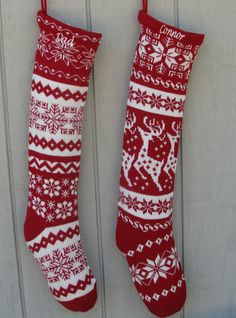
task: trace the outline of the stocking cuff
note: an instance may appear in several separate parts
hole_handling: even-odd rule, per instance
[[[37,14],[39,26],[41,30],[42,29],[48,28],[52,33],[53,29],[56,32],[60,31],[64,31],[66,30],[68,32],[86,36],[93,37],[93,41],[98,41],[102,38],[102,34],[100,33],[95,32],[86,30],[78,27],[72,26],[66,23],[62,22],[58,20],[53,17],[46,14],[41,10],[39,10]]]
[[[35,60],[34,73],[40,76],[46,77],[47,79],[66,84],[81,86],[88,86],[89,77],[96,53],[98,47],[102,38],[102,34],[86,30],[66,24],[46,14],[40,10],[37,15],[37,20],[40,30]]]
[[[185,31],[181,29],[168,24],[160,21],[147,14],[144,10],[140,10],[139,13],[138,17],[140,24],[141,24],[152,29],[161,34],[169,36],[177,40],[175,41],[181,42],[184,44],[189,44],[198,45],[200,46],[203,42],[205,35],[203,34],[193,33]]]

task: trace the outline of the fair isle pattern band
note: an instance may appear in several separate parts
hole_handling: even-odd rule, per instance
[[[44,73],[45,76],[49,74],[58,78],[58,79],[65,78],[69,80],[73,80],[76,83],[80,81],[82,82],[85,81],[85,78],[80,77],[79,74],[75,74],[65,73],[59,70],[57,70],[53,68],[51,69],[50,67],[46,66],[45,66],[41,64],[36,61],[34,65],[34,70],[36,71],[38,70]]]
[[[29,115],[29,149],[38,153],[55,156],[80,156],[80,145],[83,121],[83,110],[87,93],[87,87],[82,87],[54,82],[41,76],[34,74],[32,82],[32,94]]]
[[[70,301],[79,297],[85,296],[86,295],[90,293],[95,287],[96,280],[93,276],[92,272],[88,267],[88,272],[86,271],[81,278],[82,279],[78,279],[78,276],[76,276],[77,280],[75,284],[70,284],[67,286],[63,287],[63,280],[61,283],[59,288],[56,288],[50,287],[50,289],[56,299],[62,302],[65,301]]]
[[[167,297],[169,293],[171,293],[175,294],[177,290],[177,289],[182,287],[183,283],[185,280],[184,275],[182,275],[181,279],[179,279],[176,285],[172,285],[169,289],[163,289],[161,293],[160,294],[156,293],[153,293],[152,295],[140,293],[139,294],[142,300],[144,300],[148,302],[149,304],[151,301],[155,301],[158,302],[161,296],[162,297]]]
[[[52,173],[59,174],[76,173],[80,172],[79,171],[80,162],[77,160],[69,162],[61,162],[51,159],[50,161],[48,157],[48,160],[44,159],[40,159],[34,155],[30,155],[29,158],[29,167],[34,169],[39,170],[42,172]]]
[[[74,221],[76,222],[72,222],[65,224],[57,226],[53,226],[45,228],[40,234],[33,239],[29,241],[26,242],[27,245],[32,252],[34,252],[37,257],[44,255],[39,253],[42,253],[40,249],[45,249],[50,245],[54,245],[57,241],[64,242],[68,239],[72,240],[74,236],[79,236],[80,231],[79,230],[79,225],[78,221]]]
[[[129,264],[130,270],[132,277],[133,281],[141,285],[145,286],[154,285],[158,284],[159,279],[164,279],[168,280],[168,277],[173,276],[179,271],[180,267],[180,261],[175,248],[171,248],[170,251],[168,248],[161,253],[154,254],[153,256],[149,256],[145,258],[141,261],[135,262],[130,261]]]
[[[146,83],[150,83],[158,87],[158,86],[162,87],[166,89],[172,89],[175,91],[181,91],[184,93],[186,92],[187,86],[186,84],[183,84],[180,82],[175,83],[172,81],[170,79],[165,81],[159,77],[160,78],[155,78],[150,75],[150,74],[145,75],[142,71],[136,71],[134,68],[133,71],[132,76],[133,76],[135,80],[142,80]]]
[[[135,229],[140,230],[145,233],[146,233],[149,231],[156,232],[160,230],[167,229],[172,223],[172,217],[167,221],[162,224],[158,222],[154,224],[147,223],[141,224],[143,223],[138,220],[132,220],[129,216],[128,214],[124,213],[120,210],[118,210],[117,215],[117,217],[122,219],[123,222],[128,223]]]
[[[40,137],[36,130],[32,129],[30,129],[29,138],[29,150],[42,154],[51,155],[59,157],[62,156],[62,157],[71,156],[80,156],[81,154],[81,142],[80,137],[76,140],[75,141],[70,138],[64,138],[66,137],[60,138],[54,138],[53,139],[51,135],[44,134]]]
[[[80,297],[90,292],[94,288],[95,280],[92,275],[85,256],[83,247],[80,238],[78,221],[58,226],[46,228],[35,238],[27,243],[29,249],[33,252],[36,259],[48,282],[50,288],[56,298],[61,301],[66,300],[66,301],[71,300],[79,296]]]
[[[162,239],[162,237],[158,237],[155,241],[148,240],[144,243],[146,244],[139,244],[136,249],[137,250],[130,250],[127,252],[127,256],[132,257],[137,253],[143,253],[141,252],[145,249],[143,248],[147,248],[151,249],[153,246],[155,244],[159,246],[163,241],[168,242],[171,237],[172,239],[173,235],[173,231],[171,231],[170,234],[166,234]]]
[[[77,102],[77,101],[82,100],[83,102],[86,100],[86,96],[88,88],[89,87],[82,86],[70,85],[56,82],[35,74],[33,74],[32,81],[32,92],[37,92],[40,96],[40,94],[44,94],[45,96],[49,97],[49,101],[51,98],[64,102],[70,100]]]
[[[130,84],[128,100],[128,105],[134,108],[147,112],[155,114],[170,116],[175,117],[183,117],[184,104],[185,100],[185,95],[180,95],[162,91],[158,91],[155,89],[149,88],[131,81]]]
[[[165,195],[158,196],[146,195],[135,192],[128,190],[123,187],[120,187],[120,196],[118,204],[118,207],[124,210],[125,212],[140,218],[150,220],[155,220],[167,218],[171,215],[173,204],[173,192]]]

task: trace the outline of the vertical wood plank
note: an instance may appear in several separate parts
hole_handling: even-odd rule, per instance
[[[0,199],[1,205],[0,214],[1,218],[0,227],[0,290],[1,297],[0,317],[13,318],[23,317],[22,307],[20,293],[19,275],[17,260],[16,245],[14,233],[14,224],[11,200],[10,177],[9,169],[11,169],[11,164],[8,159],[10,149],[10,145],[6,143],[9,142],[7,124],[8,120],[7,105],[7,99],[5,93],[5,79],[4,56],[4,48],[2,28],[2,13],[0,9],[0,50],[1,54],[0,59],[0,71],[1,69],[0,78],[0,150],[1,148],[0,157],[1,166],[0,173]]]
[[[227,1],[219,0],[197,1],[179,0],[179,16],[180,26],[191,31],[206,33],[206,40],[200,51],[192,73],[191,83],[188,92],[185,117],[183,145],[183,183],[185,268],[188,282],[188,299],[184,316],[194,318],[235,318],[236,306],[236,278],[234,271],[236,260],[235,247],[236,243],[235,228],[236,224],[235,217],[236,203],[235,199],[236,187],[236,178],[235,163],[236,158],[235,145],[236,134],[235,125],[236,116],[235,103],[236,64],[235,62],[236,48],[235,27],[236,3],[232,0]]]
[[[36,23],[36,13],[40,5],[40,1],[31,2],[14,0],[12,1],[2,1],[3,30],[6,54],[5,65],[7,77],[7,91],[9,104],[10,130],[12,149],[13,169],[17,211],[17,219],[18,231],[16,234],[20,242],[21,259],[23,272],[24,291],[26,304],[27,317],[41,318],[46,317],[54,318],[77,317],[78,313],[72,313],[67,311],[53,299],[40,271],[25,245],[23,239],[23,226],[27,202],[27,159],[28,107],[30,96],[30,87],[35,47],[38,34],[38,29]],[[91,138],[92,134],[91,109],[90,105],[87,105],[85,113],[83,142],[80,184],[80,221],[82,237],[88,257],[91,266],[98,280],[98,286],[100,286],[99,281],[98,247],[97,240],[96,217],[96,208],[94,184],[93,153]],[[48,10],[49,14],[70,24],[86,28],[87,26],[86,11],[86,0],[81,1],[71,0],[69,6],[67,2],[60,0],[56,1],[48,1]],[[97,318],[102,317],[100,297],[96,306],[90,311],[82,316],[89,318]]]
[[[123,123],[128,90],[128,83],[133,61],[136,42],[138,38],[139,28],[137,18],[138,11],[141,5],[141,1],[91,0],[92,25],[94,30],[99,30],[104,34],[103,43],[95,64],[95,87],[96,117],[98,152],[99,184],[103,248],[105,281],[106,313],[107,318],[134,317],[150,317],[150,314],[140,299],[133,285],[125,259],[115,246],[115,232],[119,182],[119,175],[121,160],[121,151],[123,131]],[[156,1],[150,1],[150,13],[170,23],[175,23],[174,4],[172,0],[158,1],[158,8],[156,8]],[[175,196],[175,215],[179,233],[178,238],[178,249],[181,253],[182,238],[181,209],[181,164],[179,161],[177,183],[178,191]],[[175,317],[182,317],[178,313]]]

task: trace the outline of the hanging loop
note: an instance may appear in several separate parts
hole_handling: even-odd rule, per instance
[[[143,9],[147,14],[148,10],[148,0],[143,0]]]
[[[46,15],[47,13],[47,1],[45,0],[41,0],[42,10]]]

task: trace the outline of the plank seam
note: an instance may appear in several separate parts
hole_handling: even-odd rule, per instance
[[[16,260],[17,269],[18,275],[18,285],[20,297],[21,311],[21,317],[26,318],[27,317],[26,312],[25,298],[24,291],[23,276],[21,259],[21,255],[18,237],[17,236],[18,231],[17,226],[16,200],[15,193],[12,158],[11,144],[10,123],[8,108],[7,88],[5,62],[5,53],[3,32],[2,9],[2,2],[0,2],[0,43],[1,53],[0,57],[1,71],[2,86],[3,100],[3,110],[4,124],[5,136],[6,148],[8,176],[10,189],[10,199],[12,218],[13,234],[15,246]]]
[[[93,104],[91,108],[92,133],[93,157],[94,180],[95,190],[96,213],[97,233],[98,244],[99,264],[99,270],[101,277],[101,300],[102,314],[102,318],[106,318],[106,302],[105,283],[104,262],[103,247],[101,214],[100,193],[99,180],[98,157],[98,152],[97,129],[96,111],[95,102],[96,101],[95,94],[95,79],[94,68],[92,71],[90,84],[92,92],[92,102]],[[88,30],[92,31],[91,5],[91,0],[86,0],[86,6],[87,26]]]

